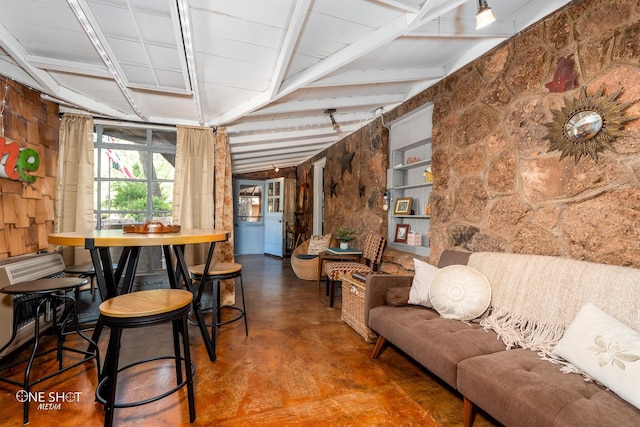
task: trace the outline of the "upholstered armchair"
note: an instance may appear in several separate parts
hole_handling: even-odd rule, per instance
[[[340,277],[344,274],[357,272],[363,274],[377,271],[382,261],[383,252],[386,244],[386,240],[383,236],[376,233],[370,233],[365,237],[364,245],[362,250],[364,263],[352,262],[335,262],[326,264],[325,268],[327,284],[327,290],[329,294],[329,306],[333,307],[336,282],[340,281]]]

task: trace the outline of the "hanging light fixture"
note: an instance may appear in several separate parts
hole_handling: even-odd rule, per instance
[[[334,108],[329,108],[324,111],[324,113],[329,115],[332,125],[333,130],[337,132],[340,129],[339,126],[335,120],[335,119],[333,115],[336,111],[336,109]]]
[[[280,168],[272,164],[273,167],[275,172],[278,173],[280,169],[278,169]]]
[[[488,4],[486,0],[478,0],[478,10],[476,16],[476,29],[480,29],[487,26],[496,20],[492,12],[491,8]]]

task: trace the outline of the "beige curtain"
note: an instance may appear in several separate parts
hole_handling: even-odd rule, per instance
[[[231,168],[229,145],[226,128],[218,128],[215,139],[212,128],[177,126],[177,139],[173,202],[173,222],[185,228],[212,228],[233,230],[233,220]],[[209,245],[188,245],[185,249],[185,257],[188,265],[197,265],[205,262]],[[233,242],[217,243],[213,262],[233,262]],[[234,300],[234,288],[232,279],[221,283],[221,304],[232,304]]]
[[[209,229],[214,228],[214,140],[213,129],[183,126],[177,126],[177,139],[173,199],[173,222],[184,228],[201,229]],[[209,245],[188,245],[185,250],[185,257],[188,265],[197,265],[205,262]]]
[[[84,115],[65,113],[61,121],[59,133],[59,145],[58,168],[56,192],[55,228],[57,232],[66,232],[70,231],[87,232],[94,229],[94,156],[93,117]],[[91,262],[89,252],[83,248],[77,248],[65,247],[63,251],[64,262],[68,266]]]

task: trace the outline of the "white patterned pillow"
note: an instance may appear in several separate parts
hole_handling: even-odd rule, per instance
[[[312,235],[309,243],[308,250],[308,254],[315,255],[325,252],[328,248],[330,243],[331,235],[330,234],[326,235]]]
[[[449,265],[436,272],[431,281],[429,295],[433,307],[443,318],[459,320],[472,320],[478,318],[488,309],[491,302],[491,287],[487,278],[479,271],[464,265]]]
[[[419,305],[429,308],[433,307],[429,299],[429,289],[431,280],[433,276],[439,269],[436,267],[426,262],[414,258],[414,268],[415,272],[411,288],[410,288],[408,304]]]
[[[553,351],[554,354],[563,358],[617,394],[623,399],[636,407],[640,409],[640,333],[634,330],[598,308],[589,302],[578,313],[575,318],[565,331],[563,336]]]

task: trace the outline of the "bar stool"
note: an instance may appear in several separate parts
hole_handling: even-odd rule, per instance
[[[76,276],[80,278],[89,278],[89,289],[92,296],[92,300],[95,300],[95,281],[96,273],[92,263],[88,263],[86,264],[76,265],[68,267],[63,270],[64,273]],[[80,288],[78,288],[76,294],[76,298],[79,298],[79,294]]]
[[[1,371],[27,362],[22,383],[7,377],[0,377],[0,381],[6,382],[22,388],[16,395],[19,400],[23,402],[23,423],[28,424],[29,393],[32,386],[92,359],[96,360],[98,372],[100,366],[99,351],[96,343],[82,333],[77,321],[77,308],[76,301],[71,294],[80,287],[87,284],[87,280],[82,278],[49,278],[17,283],[4,288],[0,291],[5,294],[13,295],[16,302],[14,309],[12,333],[10,340],[0,349],[0,353],[6,349],[17,337],[19,319],[21,311],[35,310],[34,325],[34,343],[30,357],[12,363],[0,368]],[[55,351],[59,369],[32,382],[29,377],[35,359]],[[57,347],[37,353],[40,342],[41,322],[46,320],[51,315],[51,323],[57,338]],[[89,349],[85,351],[65,346],[64,343],[67,335],[64,331],[69,320],[73,322],[76,333],[90,344]],[[83,359],[65,367],[63,361],[64,350],[85,355]],[[58,319],[59,305],[62,309],[61,315]]]
[[[204,275],[204,269],[205,265],[201,264],[190,268],[192,280],[199,283],[196,295],[195,302],[201,312],[211,310],[214,319],[211,323],[206,325],[212,328],[211,335],[211,340],[214,354],[211,360],[215,361],[215,353],[217,338],[217,329],[221,326],[237,321],[244,318],[245,333],[248,337],[248,326],[242,274],[242,264],[236,263],[216,263],[209,266],[208,274]],[[235,279],[240,278],[240,288],[242,300],[242,306],[240,307],[233,305],[220,305],[220,290],[219,281],[227,279]],[[212,282],[212,291],[214,306],[203,309],[201,301],[204,292],[204,283]],[[221,309],[233,310],[237,312],[235,317],[225,321],[221,321]]]
[[[138,406],[157,401],[177,391],[183,387],[187,387],[190,424],[196,420],[193,374],[195,370],[190,357],[187,320],[193,297],[190,291],[179,289],[151,289],[120,295],[107,300],[100,305],[99,310],[105,326],[110,327],[110,335],[105,362],[101,378],[96,390],[96,399],[105,405],[105,426],[113,426],[115,408],[122,408]],[[117,377],[120,372],[144,363],[174,358],[175,364],[177,385],[169,390],[150,398],[133,402],[116,402]],[[174,352],[174,356],[160,356],[137,361],[121,368],[118,367],[122,330],[162,324],[172,321]],[[186,380],[182,376],[182,362],[185,366]],[[182,334],[182,357],[180,347],[180,334]]]
[[[92,300],[95,301],[95,291],[97,287],[95,282],[96,276],[95,269],[92,263],[87,263],[85,264],[76,265],[65,268],[63,271],[66,274],[76,276],[80,278],[85,278],[89,279],[89,283],[90,285],[89,289],[92,296]],[[117,264],[112,264],[112,269],[114,270],[117,268]],[[76,298],[79,298],[79,294],[80,288],[76,292]]]

